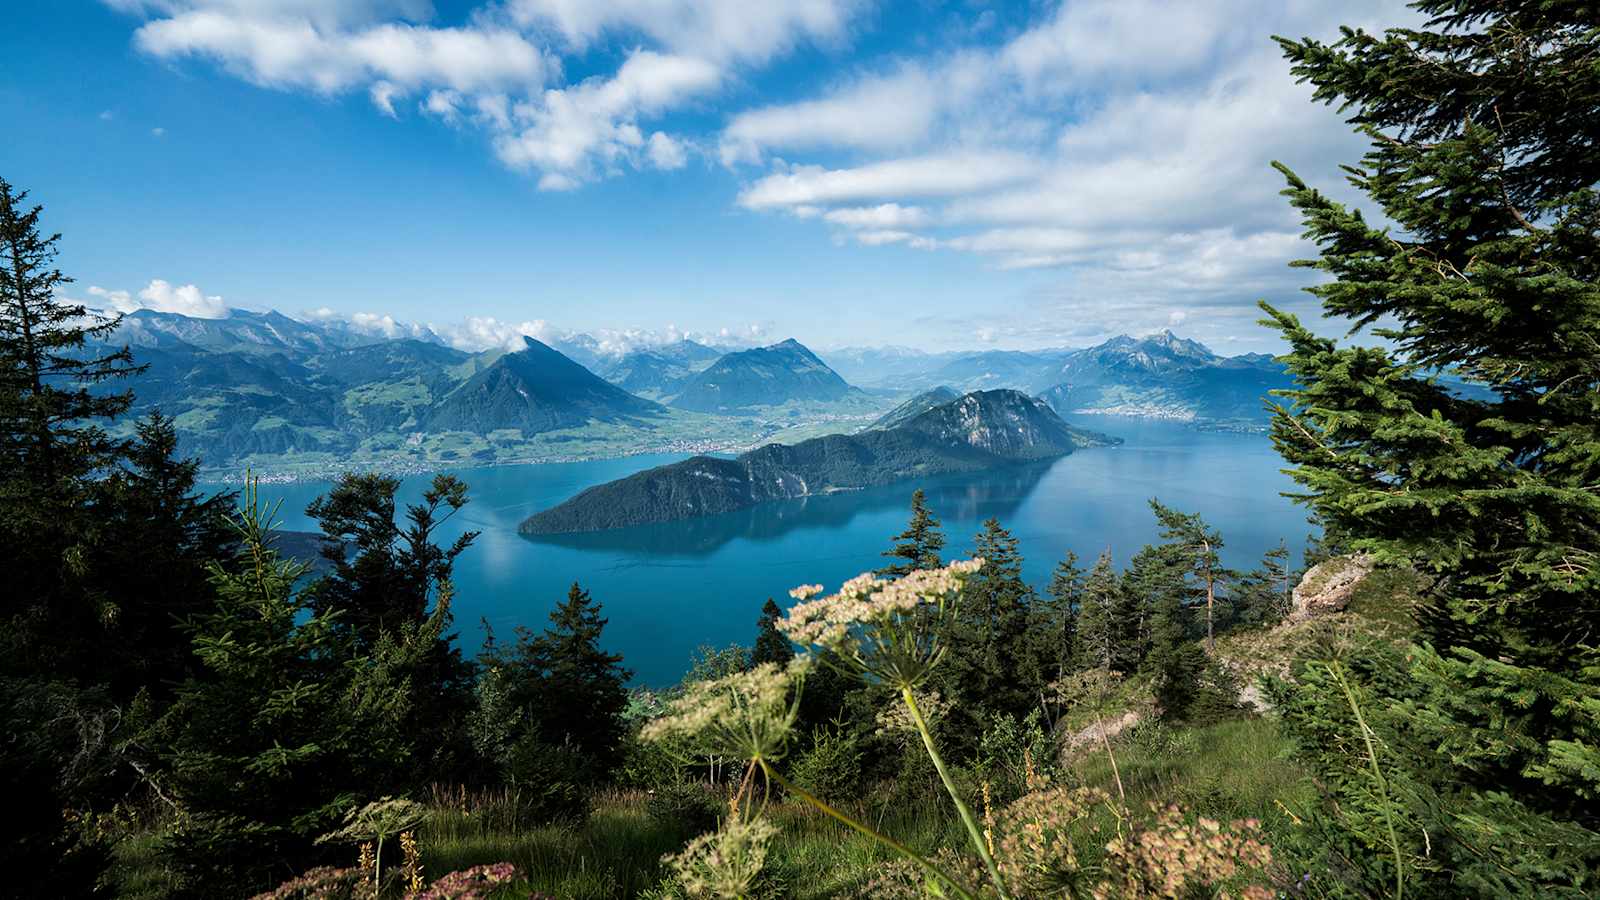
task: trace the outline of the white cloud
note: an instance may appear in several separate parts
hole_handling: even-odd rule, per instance
[[[459,112],[458,105],[462,99],[460,93],[452,90],[435,90],[430,92],[420,105],[419,110],[427,114],[432,115],[452,124],[456,123],[459,118]]]
[[[1053,81],[1081,91],[1084,78],[1124,76],[1145,80],[1192,70],[1212,58],[1229,32],[1229,26],[1249,22],[1248,13],[1233,4],[1198,2],[1173,3],[1162,0],[1072,0],[1061,5],[1049,20],[1022,33],[1000,52],[998,61],[1036,86]]]
[[[114,112],[108,109],[102,111],[98,114],[98,118],[102,121],[111,121],[114,117]]]
[[[326,323],[338,323],[357,333],[392,339],[436,340],[438,336],[426,325],[398,320],[391,315],[367,312],[358,312],[346,315],[325,306],[302,314],[300,318],[310,321]]]
[[[601,175],[622,164],[638,165],[645,158],[659,166],[675,159],[671,149],[683,150],[665,134],[648,149],[638,122],[718,86],[723,73],[715,66],[697,58],[661,54],[650,50],[634,50],[612,78],[597,77],[565,89],[547,90],[541,97],[517,104],[512,109],[513,129],[495,139],[496,154],[509,166],[543,173],[539,187],[550,190],[569,189]]]
[[[820,215],[828,222],[852,228],[871,228],[880,229],[921,227],[930,223],[930,217],[924,208],[916,206],[905,206],[895,203],[886,203],[868,207],[849,207],[830,210]]]
[[[843,39],[846,23],[869,0],[479,0],[461,26],[429,25],[435,10],[427,0],[101,0],[111,7],[147,19],[134,33],[135,46],[160,59],[204,59],[255,85],[330,94],[362,89],[380,114],[397,118],[397,99],[419,96],[419,111],[454,126],[470,124],[483,129],[499,160],[536,176],[543,190],[569,190],[593,180],[633,168],[682,169],[695,142],[653,122],[723,88],[744,67],[760,65],[803,44],[829,44]],[[604,36],[631,48],[619,66],[574,84],[561,84],[562,53],[584,53]]]
[[[723,132],[719,153],[725,166],[739,162],[760,163],[765,151],[772,148],[807,149],[829,146],[881,149],[911,146],[926,136],[932,127],[940,107],[942,87],[921,67],[908,65],[890,76],[868,77],[819,99],[756,109],[738,114]]]
[[[231,73],[260,85],[284,88],[308,88],[329,94],[382,80],[391,84],[387,90],[444,87],[465,91],[537,86],[545,82],[558,65],[517,32],[496,27],[438,28],[391,22],[350,28],[320,27],[314,19],[207,6],[180,11],[142,25],[135,34],[135,44],[146,53],[163,58],[201,57],[213,60]]]
[[[674,170],[684,167],[687,161],[687,150],[682,142],[660,131],[652,133],[647,145],[648,158],[655,167],[662,170]]]
[[[900,244],[919,249],[933,249],[937,247],[936,241],[913,232],[894,229],[871,229],[854,232],[851,237],[858,243],[865,246],[881,246],[893,244]]]
[[[124,290],[109,290],[91,285],[86,291],[101,308],[127,313],[143,309],[180,314],[198,318],[211,319],[226,318],[230,311],[228,304],[219,295],[206,295],[194,284],[175,286],[165,280],[154,279],[135,296]]]
[[[1335,111],[1311,101],[1311,87],[1296,83],[1268,34],[1330,34],[1338,23],[1407,22],[1400,0],[1358,0],[1335,7],[1306,0],[1206,0],[1176,5],[1148,0],[1069,0],[997,46],[942,51],[884,72],[867,67],[806,99],[736,114],[719,139],[724,163],[753,162],[778,149],[787,157],[744,185],[737,202],[748,210],[781,212],[846,230],[834,239],[872,246],[902,245],[980,255],[998,269],[1057,269],[1066,285],[1093,285],[1102,297],[1163,295],[1145,316],[1153,326],[1168,319],[1174,304],[1210,304],[1225,296],[1253,311],[1254,297],[1294,291],[1308,276],[1284,264],[1306,252],[1294,214],[1278,195],[1282,180],[1268,163],[1278,158],[1316,178],[1359,156],[1364,146]],[[876,120],[895,121],[896,103],[908,111],[901,128],[875,129]],[[1349,189],[1322,181],[1335,194]]]
[[[795,166],[763,177],[739,194],[739,203],[750,210],[903,197],[932,197],[958,195],[998,187],[1025,179],[1036,172],[1039,164],[1024,155],[1002,151],[990,151],[898,158],[847,169],[825,169],[819,166]]]
[[[509,0],[506,6],[514,20],[523,25],[550,28],[576,49],[584,49],[604,33],[642,34],[671,51],[717,62],[761,62],[804,41],[827,41],[839,37],[850,17],[865,4],[862,0]]]
[[[388,81],[380,80],[373,83],[369,89],[369,95],[375,107],[390,118],[397,118],[397,114],[392,102],[404,93],[400,87]]]
[[[160,138],[165,136],[166,132],[165,128],[161,127],[155,127],[151,129],[151,134],[153,137]]]

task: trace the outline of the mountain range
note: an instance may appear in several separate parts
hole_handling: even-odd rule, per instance
[[[1223,358],[1198,342],[1176,336],[1170,330],[1142,338],[1120,336],[1090,348],[924,354],[893,347],[878,354],[858,348],[826,354],[825,358],[858,383],[871,388],[892,384],[903,390],[951,389],[965,391],[1011,386],[1041,397],[1062,415],[1111,414],[1258,427],[1265,423],[1264,402],[1271,390],[1290,387],[1291,380],[1273,357],[1259,353]]]
[[[609,455],[651,449],[703,450],[745,447],[774,439],[789,443],[828,432],[887,430],[970,391],[1009,388],[1040,398],[1060,415],[1117,414],[1261,427],[1263,397],[1290,380],[1267,355],[1224,357],[1169,332],[1144,338],[1118,337],[1093,348],[932,354],[898,347],[817,354],[793,340],[728,352],[689,340],[625,351],[583,334],[474,353],[452,348],[424,329],[395,339],[340,321],[302,321],[278,313],[235,310],[225,318],[207,319],[143,310],[125,316],[108,342],[129,345],[148,369],[129,384],[137,396],[136,415],[157,407],[176,419],[183,448],[210,468],[434,464]]]
[[[1070,426],[1045,404],[1018,391],[1005,389],[970,393],[909,418],[889,428],[822,436],[792,445],[768,444],[731,459],[702,455],[586,489],[569,500],[524,520],[519,530],[529,534],[567,534],[683,520],[741,510],[768,501],[856,490],[911,478],[985,469],[1060,456],[1081,448],[1115,443],[1115,439]]]

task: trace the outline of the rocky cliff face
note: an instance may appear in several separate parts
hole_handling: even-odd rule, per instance
[[[1076,448],[1102,444],[1100,437],[1070,426],[1044,403],[1014,389],[974,392],[910,419],[902,427],[950,444],[959,444],[1009,459],[1036,459],[1057,456]]]

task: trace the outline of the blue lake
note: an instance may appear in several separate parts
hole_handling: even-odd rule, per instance
[[[530,538],[516,533],[520,520],[589,486],[684,457],[660,455],[577,463],[476,468],[458,472],[471,486],[472,502],[441,531],[441,543],[470,528],[483,532],[456,564],[456,624],[464,651],[472,656],[482,642],[482,619],[505,639],[518,624],[540,628],[575,579],[603,604],[607,649],[622,653],[638,684],[658,686],[677,681],[696,646],[751,642],[761,604],[770,596],[786,606],[791,586],[819,582],[831,589],[847,578],[883,564],[879,554],[905,525],[910,492],[920,485],[946,530],[946,558],[968,552],[982,521],[995,516],[1019,538],[1029,582],[1041,588],[1064,553],[1074,551],[1087,564],[1108,547],[1120,565],[1158,535],[1146,502],[1153,497],[1184,511],[1199,512],[1225,536],[1224,560],[1239,568],[1253,568],[1263,552],[1285,539],[1297,556],[1310,530],[1304,511],[1280,495],[1293,487],[1266,436],[1200,432],[1167,422],[1087,417],[1076,423],[1124,438],[1123,446],[1082,451],[1047,464],[904,483],[857,493],[773,503],[730,515],[587,535]],[[263,498],[282,501],[281,528],[315,530],[303,508],[329,487],[325,481],[262,486]],[[419,476],[405,479],[401,502],[414,502],[430,478]]]

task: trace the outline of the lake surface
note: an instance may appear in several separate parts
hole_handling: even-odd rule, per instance
[[[904,483],[857,493],[771,503],[735,514],[586,535],[523,537],[515,530],[522,519],[589,486],[685,457],[663,454],[579,463],[474,468],[457,473],[470,484],[472,501],[440,533],[441,544],[470,528],[483,532],[456,563],[456,625],[464,652],[472,656],[481,644],[483,619],[505,640],[517,624],[541,628],[574,579],[590,590],[609,619],[603,643],[623,656],[637,683],[660,687],[678,680],[696,646],[752,642],[761,605],[770,596],[786,607],[791,586],[822,582],[830,591],[845,579],[883,564],[880,553],[906,524],[910,492],[922,486],[947,535],[946,558],[969,552],[982,521],[995,516],[1020,539],[1027,581],[1042,589],[1056,563],[1070,550],[1088,564],[1108,547],[1120,565],[1158,535],[1146,502],[1153,496],[1178,509],[1201,513],[1225,538],[1224,560],[1233,567],[1253,568],[1263,553],[1285,539],[1297,557],[1310,529],[1304,512],[1279,494],[1293,487],[1265,435],[1198,432],[1174,423],[1081,416],[1077,424],[1124,438],[1122,446],[1081,451],[1050,463]],[[326,481],[261,486],[264,499],[282,499],[281,528],[313,530],[304,506],[328,488]],[[431,476],[405,479],[401,502],[415,502]]]

